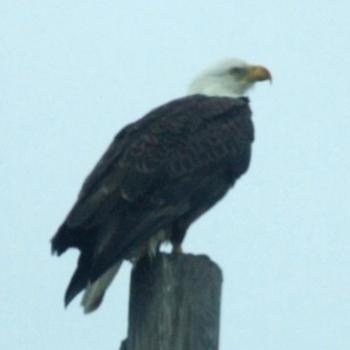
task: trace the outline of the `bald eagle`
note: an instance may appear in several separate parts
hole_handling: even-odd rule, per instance
[[[105,153],[85,181],[75,204],[51,241],[53,253],[60,255],[71,247],[79,249],[80,253],[77,266],[68,286],[65,296],[67,306],[75,296],[84,290],[82,304],[86,313],[93,311],[99,306],[107,289],[124,260],[135,262],[145,256],[155,254],[163,241],[171,241],[174,252],[180,252],[183,239],[189,226],[223,197],[241,175],[248,170],[254,133],[249,102],[244,95],[256,82],[271,79],[269,71],[261,66],[251,65],[236,59],[230,59],[213,66],[195,79],[190,86],[188,95],[165,104],[153,110],[137,121],[128,125],[118,133]]]

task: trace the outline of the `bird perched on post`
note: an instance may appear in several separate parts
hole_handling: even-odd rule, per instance
[[[85,312],[91,312],[99,306],[106,290],[124,260],[136,261],[146,255],[155,254],[163,241],[171,241],[174,251],[180,252],[183,239],[189,226],[223,197],[241,175],[247,171],[249,165],[254,132],[248,98],[244,97],[247,91],[258,81],[271,80],[271,74],[266,68],[235,59],[230,59],[213,66],[200,75],[191,83],[188,95],[165,104],[153,110],[137,121],[128,125],[118,133],[105,153],[85,181],[76,202],[52,240],[52,251],[59,255],[72,247],[81,250],[78,264],[69,284],[65,296],[66,306],[78,293],[85,290],[82,302]]]

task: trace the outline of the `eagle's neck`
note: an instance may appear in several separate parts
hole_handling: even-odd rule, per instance
[[[188,92],[189,95],[196,94],[200,94],[208,96],[225,97],[237,98],[245,96],[244,92],[247,90],[248,86],[242,86],[231,79],[218,79],[214,77],[202,76],[204,77],[199,77],[193,81],[190,85]]]

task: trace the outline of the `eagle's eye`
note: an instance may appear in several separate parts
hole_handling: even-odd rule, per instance
[[[245,68],[243,67],[233,67],[235,68],[231,68],[229,72],[230,74],[238,76],[244,74],[245,70]]]

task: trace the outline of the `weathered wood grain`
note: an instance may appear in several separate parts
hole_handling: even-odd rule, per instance
[[[160,254],[154,260],[145,259],[139,263],[132,273],[130,294],[129,317],[128,338],[120,348],[124,350],[218,350],[220,307],[222,276],[221,269],[206,256]]]

